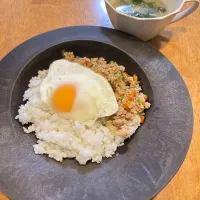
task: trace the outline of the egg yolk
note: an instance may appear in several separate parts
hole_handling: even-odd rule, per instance
[[[63,85],[59,87],[58,87],[54,92],[52,96],[52,103],[55,109],[60,112],[70,112],[73,106],[76,96],[76,87],[73,85]]]

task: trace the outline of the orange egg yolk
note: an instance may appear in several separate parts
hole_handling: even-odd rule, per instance
[[[76,87],[73,85],[69,85],[65,84],[57,88],[54,92],[52,96],[52,103],[55,109],[60,112],[70,112],[73,106],[76,96]]]

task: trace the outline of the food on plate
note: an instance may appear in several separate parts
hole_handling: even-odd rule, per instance
[[[167,14],[167,8],[163,1],[159,0],[111,0],[111,4],[116,8],[116,10],[122,13],[132,16],[140,18],[152,18],[161,17]]]
[[[136,75],[131,76],[126,73],[124,67],[112,61],[108,63],[102,58],[83,58],[75,56],[72,52],[63,52],[63,59],[55,61],[51,64],[48,70],[38,71],[38,75],[30,80],[29,87],[25,92],[23,98],[25,102],[20,108],[16,117],[23,125],[24,131],[28,133],[34,132],[38,140],[34,147],[35,154],[46,154],[50,157],[61,162],[65,158],[75,158],[80,164],[84,165],[89,161],[100,163],[103,157],[112,157],[115,153],[117,147],[124,145],[125,139],[129,138],[145,120],[145,115],[144,110],[149,108],[148,96],[142,93],[138,78]]]

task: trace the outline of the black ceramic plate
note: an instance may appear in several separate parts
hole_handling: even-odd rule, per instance
[[[0,63],[0,143],[1,147],[0,154],[0,190],[13,200],[119,200],[146,200],[153,197],[168,183],[178,170],[186,155],[191,140],[193,124],[193,115],[191,103],[188,91],[181,77],[174,67],[164,56],[147,44],[129,35],[110,29],[98,27],[70,27],[49,32],[33,38],[22,44],[9,53]],[[73,159],[59,163],[45,156],[35,155],[32,146],[36,141],[34,134],[24,134],[21,126],[14,118],[21,102],[23,93],[27,87],[29,79],[36,74],[39,69],[48,68],[50,63],[56,59],[61,58],[61,51],[64,49],[75,52],[78,56],[97,57],[102,56],[108,61],[113,60],[125,66],[128,73],[138,75],[145,93],[149,95],[152,106],[147,113],[145,122],[132,138],[128,140],[124,146],[118,149],[119,155],[105,160],[100,164],[89,163],[85,166],[81,166]]]

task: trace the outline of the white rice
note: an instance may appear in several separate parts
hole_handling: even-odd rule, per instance
[[[26,102],[25,104],[20,106],[18,113],[16,117],[23,125],[30,123],[32,124],[23,128],[26,133],[34,132],[38,140],[37,139],[37,144],[33,145],[36,154],[47,154],[51,158],[53,158],[58,161],[62,162],[64,158],[75,158],[80,164],[85,165],[87,161],[92,160],[90,161],[100,163],[103,157],[111,157],[115,154],[116,148],[124,144],[125,137],[117,136],[110,132],[108,128],[104,126],[98,121],[93,125],[95,126],[89,128],[82,124],[76,121],[68,120],[62,118],[55,113],[51,113],[48,107],[41,101],[40,96],[40,85],[42,81],[48,73],[48,70],[38,71],[38,76],[34,77],[30,80],[29,87],[25,92],[23,97]],[[136,115],[134,120],[130,126],[130,130],[133,134],[140,125],[140,119],[138,115]]]

